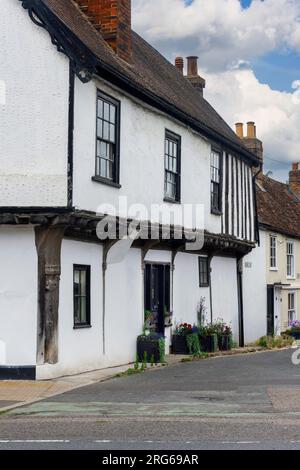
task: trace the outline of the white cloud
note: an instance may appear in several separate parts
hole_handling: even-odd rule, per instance
[[[239,0],[194,0],[191,5],[186,5],[184,0],[133,0],[133,17],[136,30],[171,58],[177,54],[190,55],[195,53],[201,57],[201,63],[205,70],[223,70],[235,64],[240,60],[251,60],[279,48],[291,47],[300,52],[300,0],[253,0],[251,5],[247,10],[241,7]]]
[[[184,0],[133,0],[134,26],[137,31],[171,60],[177,55],[185,56],[194,54],[199,56],[201,73],[206,79],[207,85],[205,96],[231,126],[238,121],[246,122],[256,120],[258,135],[264,143],[266,157],[281,161],[281,165],[266,159],[266,168],[276,170],[273,174],[285,180],[289,169],[288,162],[300,160],[300,136],[299,132],[300,112],[300,77],[295,76],[289,93],[273,90],[266,84],[260,83],[251,69],[251,61],[272,51],[292,48],[300,53],[300,0],[253,0],[251,5],[247,10],[242,9],[239,0],[194,0],[190,6],[186,6]]]
[[[283,165],[279,165],[266,158],[266,169],[286,168],[287,175],[289,161],[300,161],[300,138],[299,134],[300,106],[299,94],[300,90],[300,81],[294,82],[290,92],[282,92],[271,89],[268,85],[260,83],[252,70],[233,70],[221,73],[206,74],[207,86],[205,95],[207,99],[224,118],[227,122],[233,126],[235,122],[241,122],[256,121],[258,137],[264,142],[265,156],[272,159],[280,161]]]

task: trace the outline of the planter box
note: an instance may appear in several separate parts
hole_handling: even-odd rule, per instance
[[[291,334],[294,339],[299,340],[300,340],[300,332],[294,332]]]
[[[222,335],[218,337],[218,347],[220,351],[228,351],[232,349],[231,345],[232,343],[232,339],[230,335]]]
[[[176,355],[176,354],[181,355],[189,355],[189,352],[185,335],[173,335],[172,338],[172,353]]]
[[[143,362],[146,351],[147,357],[147,362],[150,363],[151,361],[152,355],[154,358],[154,362],[159,364],[160,360],[159,341],[158,339],[150,339],[138,338],[137,341],[137,352],[138,360],[139,362]]]
[[[201,352],[216,352],[217,350],[218,340],[217,335],[210,335],[206,336],[201,336],[199,337],[200,341],[200,346]]]

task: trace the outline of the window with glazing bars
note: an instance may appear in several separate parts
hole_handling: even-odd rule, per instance
[[[220,212],[222,208],[221,193],[221,154],[213,149],[211,152],[211,209],[213,213],[215,211]]]
[[[173,201],[180,202],[180,185],[181,153],[181,137],[168,131],[167,130],[165,140],[165,199]]]
[[[288,323],[289,325],[294,321],[296,320],[296,297],[294,292],[288,294]]]
[[[200,287],[208,287],[209,285],[209,267],[208,258],[206,257],[199,257],[199,271]]]
[[[270,235],[270,268],[272,269],[276,269],[277,267],[277,237],[273,235]]]
[[[120,116],[120,103],[112,98],[98,91],[97,104],[97,137],[96,160],[96,167],[95,176],[98,178],[110,181],[115,183],[119,183],[119,138]]]
[[[290,277],[295,277],[295,257],[294,248],[295,246],[293,241],[288,241],[287,244],[287,276]]]
[[[74,265],[73,274],[73,282],[74,322],[74,327],[90,326],[91,322],[90,321],[90,266],[80,265]]]

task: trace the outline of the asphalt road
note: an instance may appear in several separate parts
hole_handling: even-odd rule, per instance
[[[248,449],[300,449],[300,366],[293,365],[291,361],[292,349],[279,352],[270,352],[239,356],[230,356],[180,364],[133,376],[118,378],[72,391],[59,396],[17,409],[0,417],[0,449],[84,449],[125,450],[132,449],[155,450]]]

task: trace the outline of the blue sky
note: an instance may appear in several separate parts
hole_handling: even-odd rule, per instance
[[[235,122],[256,121],[258,137],[263,141],[265,152],[265,171],[273,171],[274,177],[286,181],[292,161],[300,161],[300,134],[299,130],[300,114],[300,0],[133,0],[134,13],[133,18],[134,27],[139,33],[172,62],[176,56],[198,55],[199,59],[199,72],[206,80],[205,98],[211,103],[233,129]]]

